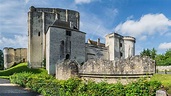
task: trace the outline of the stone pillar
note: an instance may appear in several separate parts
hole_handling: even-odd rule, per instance
[[[77,62],[69,60],[64,60],[64,61],[56,65],[56,79],[62,80],[66,80],[73,77],[77,77],[78,75],[78,66]]]

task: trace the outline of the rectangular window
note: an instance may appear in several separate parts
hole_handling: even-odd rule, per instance
[[[120,47],[122,47],[122,43],[120,43]]]
[[[66,29],[66,34],[67,36],[71,36],[71,31],[67,31]]]
[[[38,32],[38,36],[40,36],[40,32]]]
[[[124,56],[123,55],[121,51],[120,53],[120,57]]]

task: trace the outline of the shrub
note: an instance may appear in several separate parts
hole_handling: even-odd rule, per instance
[[[138,81],[130,83],[131,84],[126,85],[125,92],[126,92],[126,96],[155,96],[156,89],[157,91],[161,85],[161,83],[157,81],[147,81],[146,79],[142,78],[138,80]]]
[[[58,80],[51,76],[46,73],[36,74],[29,73],[27,72],[22,72],[24,73],[19,73],[15,74],[10,77],[11,82],[19,84],[22,86],[25,86],[30,88],[35,91],[40,93],[45,96],[138,96],[155,96],[155,93],[161,85],[161,83],[157,81],[148,81],[145,79],[144,78],[139,80],[135,82],[133,82],[127,85],[123,85],[120,83],[113,84],[109,84],[105,82],[96,83],[92,81],[88,81],[86,82],[77,78],[71,78],[67,80]]]
[[[28,82],[28,77],[32,75],[32,73],[28,72],[21,72],[23,73],[18,73],[11,76],[10,77],[10,81],[13,83],[21,85],[21,86],[25,87],[27,82]]]

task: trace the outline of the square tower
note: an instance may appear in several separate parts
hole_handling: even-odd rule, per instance
[[[32,6],[31,5],[30,10],[28,13],[28,63],[29,67],[34,67],[36,68],[41,67],[44,65],[42,64],[46,56],[45,52],[46,50],[46,38],[45,34],[47,33],[48,27],[52,25],[55,21],[55,20],[64,21],[69,23],[69,27],[72,29],[79,30],[79,12],[71,10],[55,8],[36,8]]]
[[[85,37],[86,33],[73,29],[70,28],[67,22],[55,21],[54,25],[53,26],[49,26],[48,32],[46,34],[46,69],[48,70],[48,74],[55,74],[55,65],[64,60],[69,59],[73,59],[77,61],[81,64],[81,63],[85,62]]]

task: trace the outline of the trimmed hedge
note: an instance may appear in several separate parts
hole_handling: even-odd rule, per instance
[[[22,72],[24,73],[19,73],[15,74],[10,77],[11,82],[14,83],[18,84],[22,86],[31,88],[32,90],[40,93],[45,96],[138,96],[155,96],[156,89],[157,91],[161,85],[161,83],[157,81],[148,81],[145,79],[141,79],[135,82],[133,82],[127,85],[122,85],[121,83],[113,84],[109,84],[105,82],[96,83],[92,81],[83,81],[78,78],[71,78],[65,81],[63,80],[58,80],[51,76],[46,73],[37,74],[33,74],[28,72]]]

